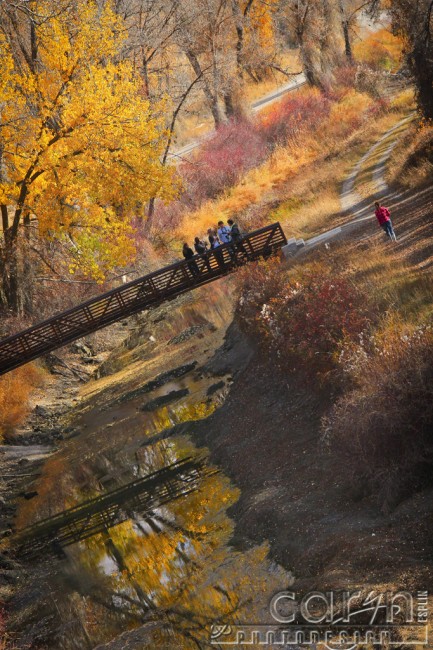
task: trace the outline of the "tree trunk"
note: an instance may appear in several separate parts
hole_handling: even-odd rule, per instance
[[[433,65],[431,57],[431,52],[427,52],[427,48],[417,47],[413,52],[409,61],[415,77],[417,96],[419,106],[425,118],[429,120],[433,120]]]
[[[323,85],[320,73],[317,64],[314,59],[314,48],[309,40],[304,38],[304,34],[298,36],[300,47],[300,52],[302,67],[308,83],[313,86],[323,89]]]
[[[339,7],[341,16],[341,20],[343,33],[345,45],[345,55],[347,59],[351,62],[353,61],[353,55],[351,42],[350,37],[350,28],[348,19],[347,19],[343,3],[343,0],[339,0]]]
[[[236,47],[236,51],[237,71],[240,78],[244,77],[243,76],[243,54],[244,36],[244,32],[243,15],[238,0],[232,0],[231,3],[232,9],[232,13],[234,18],[237,37]]]
[[[335,0],[322,0],[323,24],[320,53],[321,63],[321,68],[323,75],[323,81],[326,86],[334,81],[334,71],[340,61],[341,52],[340,49],[341,45],[338,37],[340,25],[340,18],[337,5]]]
[[[149,75],[148,72],[148,62],[145,54],[143,51],[142,62],[142,66],[141,71],[144,84],[144,88],[146,96],[148,99],[150,96]]]
[[[19,294],[19,274],[18,251],[18,245],[17,238],[12,237],[10,227],[4,234],[4,262],[2,270],[2,280],[3,290],[6,300],[8,309],[19,315],[22,311],[22,307]]]
[[[219,106],[217,94],[212,92],[208,82],[204,76],[198,59],[194,52],[190,50],[186,50],[186,55],[197,77],[203,77],[203,90],[214,120],[215,128],[219,128],[223,122],[223,117]]]
[[[151,197],[148,204],[147,217],[150,223],[154,215],[155,209],[155,197]]]
[[[33,315],[34,293],[34,287],[33,268],[31,260],[30,248],[31,244],[31,230],[30,215],[26,214],[24,218],[24,229],[23,274],[23,280],[22,284],[23,290],[23,307],[25,315]]]
[[[299,45],[302,67],[308,83],[313,86],[323,89],[323,85],[321,80],[320,61],[318,61],[317,50],[318,45],[317,40],[317,36],[311,35],[311,13],[316,10],[314,9],[311,1],[305,3],[300,0],[298,0],[296,14],[296,33]]]
[[[235,115],[235,111],[233,99],[232,95],[231,90],[227,89],[224,93],[223,98],[224,98],[224,102],[225,110],[226,114],[229,119],[234,117]]]
[[[2,224],[3,234],[7,231],[9,227],[9,223],[8,210],[6,205],[2,204],[0,207],[1,214],[2,220]]]
[[[108,552],[118,567],[119,571],[126,573],[136,594],[139,601],[143,607],[143,609],[146,613],[149,609],[154,609],[154,605],[153,603],[144,592],[141,586],[134,578],[121,552],[115,544],[108,531],[103,533],[105,546]]]

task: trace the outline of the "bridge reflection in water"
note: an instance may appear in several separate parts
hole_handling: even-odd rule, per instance
[[[107,493],[98,496],[48,518],[39,521],[35,524],[19,531],[11,541],[18,557],[30,558],[49,553],[61,554],[62,548],[81,541],[100,533],[105,532],[111,528],[130,519],[133,513],[144,515],[174,500],[185,496],[198,489],[202,479],[218,472],[206,464],[204,459],[190,457],[178,461],[157,471]]]

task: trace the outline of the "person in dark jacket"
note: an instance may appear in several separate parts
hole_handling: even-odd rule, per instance
[[[194,277],[197,277],[200,273],[200,271],[196,261],[194,259],[195,255],[193,250],[189,246],[187,243],[184,243],[183,248],[183,254],[184,258],[188,261],[188,267]]]
[[[230,218],[227,222],[230,228],[230,232],[231,240],[236,243],[237,243],[242,239],[242,235],[240,231],[239,226],[231,219]]]
[[[390,210],[384,206],[381,206],[379,202],[375,202],[375,215],[380,225],[388,236],[392,240],[396,241],[396,237],[390,216]]]
[[[209,228],[207,231],[209,243],[211,248],[212,248],[212,242],[216,242],[218,246],[222,244],[221,243],[218,237],[217,229],[215,228]]]
[[[217,235],[209,232],[209,239],[210,247],[211,251],[215,251],[215,257],[220,268],[224,268],[225,265],[224,260],[224,254],[222,250],[219,250],[221,245]]]
[[[231,240],[235,246],[233,248],[235,252],[240,252],[247,257],[247,252],[245,248],[241,242],[243,237],[238,225],[230,218],[227,222],[230,229],[230,234]]]
[[[205,242],[199,239],[199,237],[195,237],[194,244],[194,248],[197,254],[200,255],[204,254],[207,250],[207,246]]]
[[[194,248],[197,254],[198,255],[202,256],[203,254],[204,256],[207,251],[207,244],[203,241],[198,238],[200,237],[195,237],[194,246]],[[202,258],[206,267],[209,272],[211,272],[211,266],[209,261],[208,256],[206,256]]]

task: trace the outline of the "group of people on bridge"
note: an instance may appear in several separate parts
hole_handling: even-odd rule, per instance
[[[200,239],[197,235],[194,240],[194,249],[185,242],[183,246],[183,256],[187,260],[189,269],[194,277],[197,277],[201,272],[198,260],[200,257],[204,263],[204,267],[208,272],[212,271],[210,259],[207,253],[214,251],[216,260],[219,268],[225,268],[227,261],[237,261],[237,256],[240,252],[245,261],[247,258],[247,253],[242,243],[243,235],[238,225],[230,218],[225,225],[223,221],[218,221],[218,228],[209,228],[207,232],[207,239]],[[223,249],[218,250],[227,243],[226,249],[229,256],[225,258]]]
[[[217,228],[209,228],[207,232],[207,239],[200,239],[197,235],[194,240],[193,248],[187,243],[183,243],[183,255],[187,263],[190,272],[194,278],[198,277],[202,271],[207,272],[218,269],[225,269],[228,263],[233,263],[245,262],[248,258],[247,251],[242,243],[243,235],[239,227],[231,218],[225,223],[219,220]],[[375,201],[375,215],[379,224],[390,239],[396,242],[396,238],[389,209]],[[210,252],[215,252],[214,256],[218,266],[212,269]]]

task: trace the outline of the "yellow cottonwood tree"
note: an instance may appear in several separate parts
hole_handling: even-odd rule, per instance
[[[120,18],[113,13],[108,2],[102,10],[94,0],[80,2],[45,0],[26,1],[17,11],[18,3],[4,4],[0,9],[0,64],[2,72],[0,80],[0,205],[2,220],[2,272],[0,294],[3,304],[16,311],[20,310],[20,290],[25,266],[19,244],[32,236],[61,239],[71,255],[68,264],[72,274],[77,268],[100,281],[108,269],[126,264],[134,254],[131,219],[143,203],[155,196],[169,201],[177,192],[171,171],[159,163],[164,142],[162,121],[153,114],[143,91],[141,78],[135,77],[131,64],[121,59],[119,54],[125,31]]]

